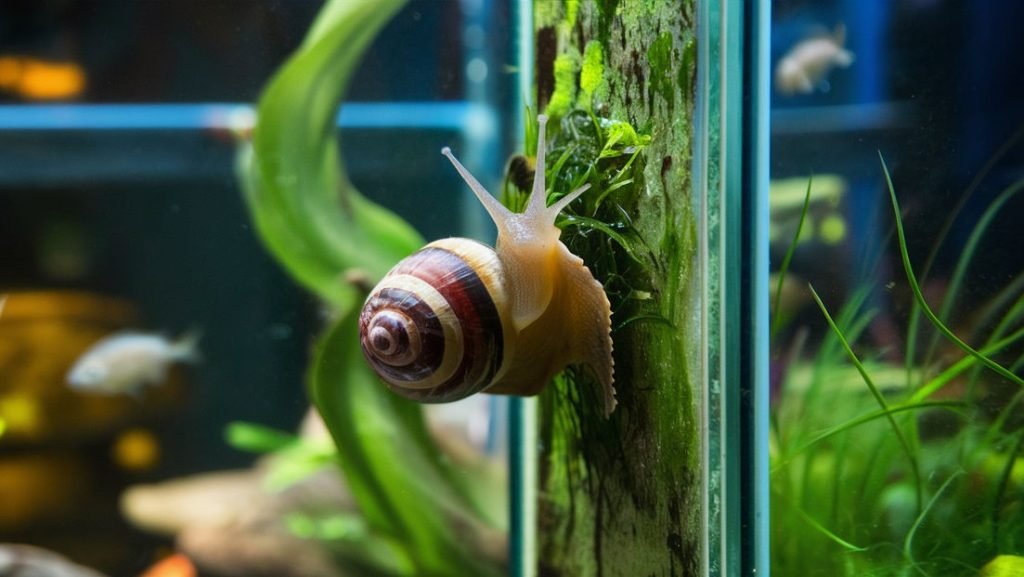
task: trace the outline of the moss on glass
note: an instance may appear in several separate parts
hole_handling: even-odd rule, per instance
[[[693,2],[678,4],[581,0],[574,23],[563,13],[538,18],[537,28],[554,28],[557,46],[537,70],[555,69],[551,94],[541,94],[540,106],[553,117],[548,179],[554,190],[570,190],[578,182],[590,182],[593,187],[566,217],[563,239],[584,260],[605,287],[612,305],[615,372],[619,406],[608,421],[599,413],[594,384],[582,372],[570,371],[541,397],[541,445],[538,555],[542,574],[585,575],[698,574],[703,533],[698,396],[700,292],[697,263],[697,223],[690,179],[694,79]],[[559,60],[574,62],[573,74],[559,70]],[[564,106],[565,95],[575,95],[573,107]]]

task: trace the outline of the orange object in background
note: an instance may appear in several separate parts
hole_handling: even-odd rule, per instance
[[[197,577],[197,572],[194,566],[187,557],[179,553],[168,556],[149,567],[144,573],[138,577]]]
[[[75,98],[83,93],[86,83],[86,76],[82,67],[75,63],[49,61],[20,56],[1,56],[0,61],[0,89],[16,94],[27,100],[59,100]]]
[[[158,464],[160,456],[160,448],[159,441],[154,433],[147,429],[136,427],[125,431],[119,434],[114,441],[110,451],[112,459],[119,468],[130,471],[139,472],[150,470]]]

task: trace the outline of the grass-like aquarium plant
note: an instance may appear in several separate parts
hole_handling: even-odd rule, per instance
[[[938,302],[929,302],[922,287],[939,249],[924,257],[910,253],[897,194],[884,160],[881,164],[892,208],[894,241],[902,270],[887,285],[854,287],[841,304],[831,303],[811,285],[802,286],[824,323],[813,340],[805,326],[773,327],[773,397],[771,421],[772,572],[780,576],[845,575],[999,576],[1024,574],[1024,421],[1021,417],[1024,383],[1020,376],[1024,355],[1024,272],[1001,280],[1003,287],[984,303],[970,303],[964,287],[971,276],[984,273],[971,267],[990,225],[1006,215],[1003,208],[1024,186],[1024,179],[1010,184],[986,207],[966,239]],[[907,294],[909,308],[898,344],[869,339],[871,326],[880,319],[877,290],[889,296]],[[799,235],[799,229],[779,271],[773,323],[785,322],[778,300]],[[940,232],[937,248],[950,228]]]

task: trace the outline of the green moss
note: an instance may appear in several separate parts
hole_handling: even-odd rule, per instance
[[[690,75],[696,68],[697,43],[696,39],[693,35],[689,35],[685,40],[683,49],[682,62],[678,69],[677,82],[679,88],[684,94],[688,94],[692,85]]]
[[[588,182],[592,189],[564,212],[562,239],[573,253],[583,255],[594,276],[601,280],[613,310],[613,333],[616,349],[628,350],[629,331],[637,327],[630,319],[657,313],[655,301],[636,297],[651,288],[635,271],[651,269],[653,257],[627,219],[634,201],[644,189],[645,144],[651,140],[625,121],[599,117],[579,107],[552,124],[547,179],[554,191],[566,191]],[[539,552],[541,574],[596,575],[601,573],[600,549],[587,550],[587,544],[599,542],[606,529],[593,522],[593,510],[583,506],[582,495],[577,492],[587,479],[598,480],[598,470],[618,461],[613,448],[620,446],[619,429],[595,413],[598,389],[589,374],[574,367],[557,380],[541,400],[541,440],[556,457],[544,461],[542,485],[545,489],[542,524],[550,523],[555,535],[572,533],[581,547],[567,558],[564,552],[543,548]],[[623,360],[615,357],[620,402],[630,393]],[[637,545],[633,552],[648,557],[653,551]]]
[[[548,2],[534,2],[534,18],[537,28],[553,27],[561,22],[563,15],[563,3],[555,1]]]
[[[554,62],[554,91],[546,109],[548,115],[556,118],[564,116],[570,111],[576,98],[577,90],[577,75],[579,71],[580,59],[578,52],[572,51],[557,56]]]
[[[649,64],[650,84],[651,89],[659,94],[668,102],[674,103],[675,89],[672,72],[673,66],[673,43],[671,35],[667,33],[663,33],[652,43],[647,52]]]
[[[579,7],[579,0],[565,0],[566,12],[566,24],[570,29],[575,26]]]
[[[580,77],[580,96],[577,104],[582,108],[588,110],[592,109],[595,101],[600,102],[606,99],[608,90],[607,82],[604,78],[604,53],[601,44],[596,41],[590,41],[585,46]]]
[[[581,0],[575,26],[565,35],[563,21],[558,23],[557,49],[546,64],[553,67],[555,56],[575,51],[581,58],[575,107],[549,124],[548,183],[556,192],[571,190],[576,183],[588,182],[592,189],[566,211],[562,238],[572,252],[579,255],[603,285],[612,305],[615,375],[619,406],[607,421],[598,411],[594,385],[588,374],[572,371],[541,395],[540,434],[539,573],[555,575],[698,575],[703,523],[701,494],[698,405],[701,331],[694,321],[701,292],[695,273],[698,226],[690,186],[694,43],[687,54],[687,39],[692,38],[693,1],[635,0]]]
[[[598,6],[603,17],[610,20],[616,13],[620,0],[599,0]]]

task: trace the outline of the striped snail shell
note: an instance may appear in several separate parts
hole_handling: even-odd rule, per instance
[[[549,207],[545,205],[544,157],[546,116],[538,117],[540,123],[534,186],[526,210],[515,214],[497,202],[445,147],[443,151],[492,217],[498,229],[497,249],[469,239],[451,238],[435,241],[398,263],[370,293],[359,318],[360,344],[369,364],[392,391],[420,402],[449,402],[479,392],[524,395],[536,395],[556,374],[572,363],[588,364],[601,387],[599,395],[606,416],[615,408],[609,302],[600,284],[585,265],[559,241],[560,231],[554,224],[559,212],[587,189],[589,185],[569,193]]]
[[[454,238],[433,242],[404,260],[392,269],[370,295],[360,316],[361,344],[368,361],[381,378],[394,389],[408,397],[424,402],[454,400],[480,391],[497,376],[505,358],[514,349],[514,338],[507,323],[503,324],[500,310],[505,299],[503,270],[492,249],[475,241]]]

